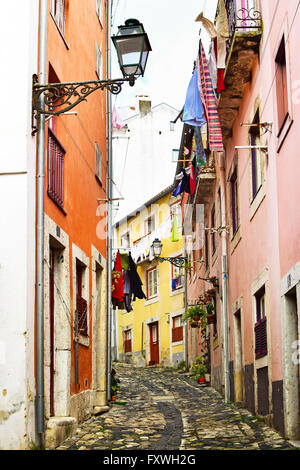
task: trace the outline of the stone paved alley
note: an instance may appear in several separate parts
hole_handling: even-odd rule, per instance
[[[231,404],[225,404],[221,396],[213,389],[207,386],[198,385],[191,377],[173,370],[153,367],[139,368],[119,363],[114,365],[121,383],[116,402],[111,405],[108,412],[97,417],[93,417],[79,426],[76,434],[67,439],[56,449],[61,450],[197,450],[290,450],[294,448],[260,419],[256,418],[246,410],[238,408]]]

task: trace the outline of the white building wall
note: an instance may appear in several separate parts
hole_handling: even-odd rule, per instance
[[[0,236],[0,319],[1,323],[0,336],[0,449],[10,450],[28,448],[34,440],[34,406],[35,388],[34,365],[34,310],[35,288],[35,188],[36,138],[31,136],[31,104],[32,76],[37,70],[38,22],[39,1],[33,0],[18,0],[2,3],[0,22],[0,39],[2,46],[0,50],[1,76],[0,81],[1,91],[0,134],[0,221],[1,225]]]
[[[173,183],[176,169],[176,163],[172,163],[172,149],[179,149],[182,130],[182,123],[180,118],[174,126],[174,131],[170,130],[170,121],[174,121],[180,112],[167,104],[163,103],[153,107],[149,113],[143,116],[139,113],[123,121],[128,127],[118,131],[114,128],[113,139],[113,168],[114,198],[124,197],[124,201],[119,201],[119,209],[116,213],[114,223],[119,220]]]

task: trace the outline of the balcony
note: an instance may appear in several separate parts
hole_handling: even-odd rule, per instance
[[[226,88],[221,95],[218,108],[223,134],[224,143],[232,134],[232,127],[236,117],[242,98],[245,84],[251,80],[251,74],[254,61],[259,51],[259,47],[262,34],[262,18],[258,0],[226,0],[225,4],[227,12],[229,24],[229,39],[227,42],[227,53],[224,80]]]
[[[204,204],[209,203],[212,190],[214,186],[216,180],[216,176],[215,159],[214,152],[209,154],[207,165],[200,167],[200,172],[198,176],[195,194],[193,200],[193,205],[200,204]]]

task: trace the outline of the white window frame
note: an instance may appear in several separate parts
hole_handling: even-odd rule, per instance
[[[51,14],[59,30],[64,37],[65,35],[65,31],[66,11],[66,0],[51,0]]]
[[[177,218],[177,223],[178,229],[180,236],[182,233],[182,219],[181,204],[181,200],[171,204],[170,203],[171,221],[172,225],[173,223],[174,214]]]
[[[97,16],[101,25],[102,27],[103,25],[103,19],[102,21],[103,15],[103,0],[96,0],[96,10]]]
[[[146,271],[147,291],[147,300],[151,300],[157,298],[158,296],[158,268],[157,266],[154,268],[149,269]],[[153,278],[151,282],[152,282],[151,290],[150,287],[150,276]],[[154,275],[155,273],[156,281],[156,290],[155,287],[155,282]]]
[[[128,230],[120,235],[120,248],[129,248],[130,246],[130,231]],[[124,244],[123,244],[123,240],[125,240],[128,242]]]
[[[184,269],[183,267],[179,267],[172,265],[171,266],[171,289],[174,293],[175,292],[184,287]],[[173,279],[175,279],[180,276],[181,276],[181,282],[176,289],[173,289],[172,287],[172,283]]]
[[[100,183],[102,184],[102,153],[99,147],[97,142],[95,142],[95,174]]]
[[[97,42],[96,45],[96,73],[98,77],[99,81],[103,79],[103,58],[101,50]]]
[[[145,236],[150,234],[151,233],[155,231],[156,225],[156,220],[155,213],[150,213],[144,220],[144,234]],[[153,226],[151,231],[150,232],[146,230],[146,224],[150,218],[153,222]]]

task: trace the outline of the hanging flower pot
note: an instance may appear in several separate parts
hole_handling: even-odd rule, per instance
[[[201,315],[197,315],[193,317],[194,322],[199,322],[201,317],[199,316]]]
[[[198,322],[194,321],[191,323],[191,327],[194,328],[198,328]]]

